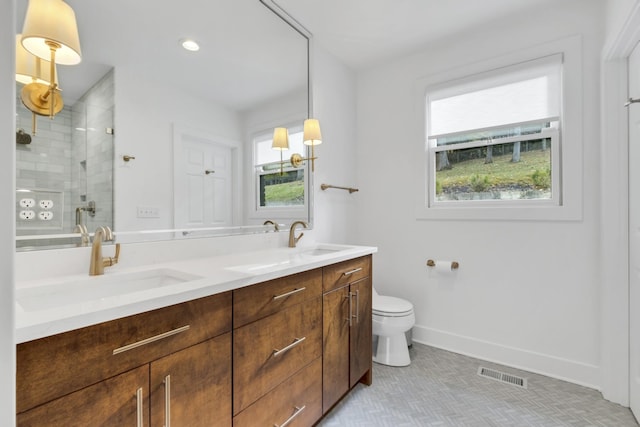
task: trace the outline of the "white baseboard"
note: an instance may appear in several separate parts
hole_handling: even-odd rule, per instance
[[[506,346],[499,344],[417,325],[413,329],[413,341],[434,347],[491,362],[543,375],[573,383],[600,391],[600,367],[577,361],[561,358],[554,356]]]

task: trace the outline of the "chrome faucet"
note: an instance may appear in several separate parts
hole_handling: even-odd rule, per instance
[[[115,257],[102,257],[102,241],[113,241],[114,237],[111,229],[107,226],[97,227],[95,232],[92,247],[90,266],[89,274],[92,276],[104,274],[104,268],[117,264],[119,260],[120,248],[120,244],[116,243],[115,253]]]
[[[274,231],[278,232],[279,230],[279,225],[275,222],[271,220],[267,220],[262,224],[264,225],[268,225],[270,224],[274,226]]]
[[[295,237],[295,230],[297,225],[301,225],[305,228],[309,227],[308,226],[307,222],[301,221],[296,221],[291,224],[291,225],[289,237],[289,241],[288,246],[292,248],[296,247],[296,243],[303,237],[304,233],[300,233],[299,237]]]

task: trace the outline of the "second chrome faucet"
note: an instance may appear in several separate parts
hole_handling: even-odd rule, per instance
[[[301,225],[305,228],[309,227],[308,226],[307,222],[301,221],[296,221],[291,224],[289,235],[289,241],[288,246],[292,248],[296,247],[297,242],[303,237],[304,233],[301,232],[299,236],[297,237],[295,236],[295,232],[297,225]]]

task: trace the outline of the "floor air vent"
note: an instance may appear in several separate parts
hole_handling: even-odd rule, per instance
[[[523,388],[527,389],[527,379],[523,378],[513,375],[491,369],[483,367],[478,367],[478,375],[501,382],[509,384]]]

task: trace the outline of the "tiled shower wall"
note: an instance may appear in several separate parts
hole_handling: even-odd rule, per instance
[[[61,193],[65,204],[61,210],[56,209],[55,214],[62,213],[62,221],[47,222],[34,220],[28,222],[20,220],[17,211],[17,231],[19,235],[46,234],[71,232],[73,228],[71,224],[71,203],[69,191],[71,187],[71,121],[72,112],[67,106],[51,120],[47,117],[36,116],[36,134],[32,136],[32,113],[24,107],[19,97],[23,85],[18,85],[16,89],[17,96],[16,105],[17,116],[16,121],[17,129],[22,129],[31,136],[31,143],[26,145],[22,144],[16,144],[16,184],[18,189],[39,190],[50,190]]]
[[[71,169],[71,201],[75,225],[75,210],[79,207],[87,207],[90,201],[94,201],[96,208],[95,215],[91,215],[86,211],[81,211],[82,223],[86,225],[90,233],[98,226],[107,225],[113,228],[113,174],[114,140],[113,133],[109,133],[109,129],[113,129],[114,99],[114,80],[113,71],[110,71],[85,94],[72,108],[72,129],[82,129],[73,132],[71,143],[72,148]]]
[[[37,116],[37,131],[29,145],[16,144],[17,188],[51,190],[63,193],[64,206],[61,210],[63,221],[45,222],[37,220],[26,222],[17,217],[17,235],[50,234],[63,234],[72,232],[76,223],[76,208],[87,206],[90,200],[96,201],[96,213],[94,217],[82,210],[82,221],[91,232],[99,225],[113,225],[113,135],[106,133],[105,128],[113,128],[114,88],[113,71],[110,71],[71,107],[66,106],[53,120],[41,116]],[[19,97],[22,86],[18,85],[16,92],[17,128],[31,134],[31,112],[24,107]],[[64,243],[60,241],[40,241],[44,245]],[[33,246],[33,241],[23,241],[18,246]]]

